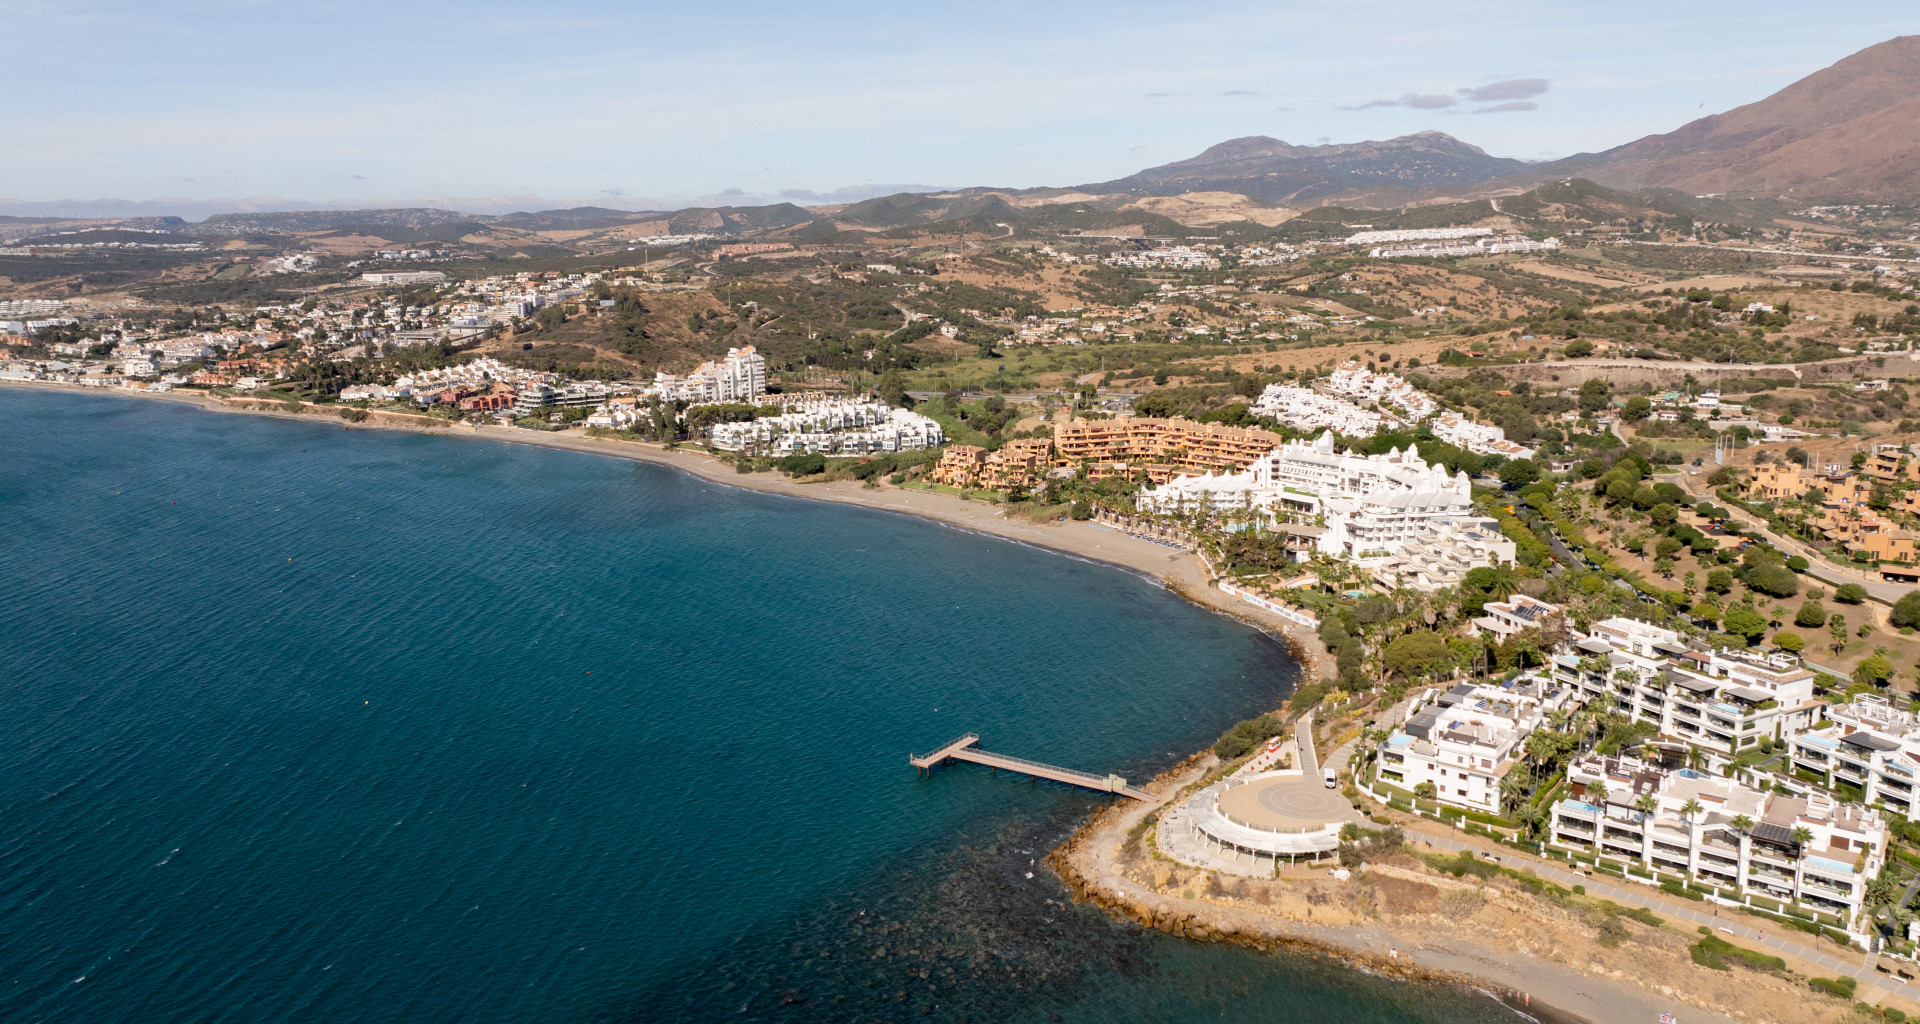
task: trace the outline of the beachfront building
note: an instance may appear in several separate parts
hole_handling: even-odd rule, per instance
[[[1406,722],[1379,745],[1379,779],[1409,792],[1430,784],[1439,802],[1496,815],[1502,811],[1502,783],[1523,754],[1525,739],[1545,724],[1549,713],[1565,705],[1569,693],[1544,673],[1496,684],[1463,683],[1443,691],[1433,691],[1411,710]]]
[[[1107,475],[1129,475],[1142,469],[1158,484],[1179,473],[1238,472],[1281,444],[1284,439],[1268,431],[1194,422],[1183,418],[1117,417],[1099,420],[1071,420],[1055,424],[1053,445],[1063,463],[1071,466],[1102,467]]]
[[[1052,442],[1045,438],[1024,438],[1008,442],[1002,448],[992,451],[976,446],[952,445],[943,452],[941,461],[933,467],[930,476],[934,483],[966,489],[976,488],[1003,491],[1034,488],[1050,464]]]
[[[1828,788],[1852,787],[1860,791],[1863,803],[1880,805],[1909,818],[1913,814],[1915,778],[1920,771],[1920,717],[1892,706],[1884,696],[1860,693],[1849,703],[1825,708],[1826,719],[1787,737],[1791,767],[1798,773],[1817,774]]]
[[[1723,895],[1749,900],[1755,897],[1822,910],[1850,924],[1864,904],[1866,883],[1878,874],[1887,854],[1888,826],[1877,810],[1816,793],[1803,797],[1755,789],[1738,781],[1686,769],[1664,769],[1636,758],[1590,755],[1574,760],[1567,769],[1571,795],[1552,804],[1549,840],[1553,845],[1652,870],[1687,876],[1697,884],[1716,886]]]
[[[927,449],[945,444],[945,436],[940,424],[928,417],[878,402],[809,395],[783,401],[781,414],[744,421],[716,424],[711,428],[709,443],[720,450],[769,453],[780,456],[803,452],[858,454]]]
[[[1314,544],[1319,553],[1352,561],[1369,571],[1379,570],[1398,584],[1438,589],[1447,573],[1425,571],[1445,569],[1451,560],[1470,568],[1514,559],[1514,543],[1501,535],[1496,523],[1479,514],[1472,505],[1470,484],[1465,474],[1449,475],[1443,466],[1429,465],[1412,449],[1373,456],[1336,452],[1331,433],[1313,441],[1288,442],[1252,463],[1243,474],[1186,476],[1142,492],[1137,503],[1145,511],[1176,513],[1204,508],[1258,510],[1270,521],[1315,524],[1326,528]]]
[[[1617,616],[1594,624],[1585,637],[1575,640],[1572,651],[1552,658],[1556,679],[1579,692],[1587,703],[1654,724],[1660,733],[1690,743],[1734,753],[1758,744],[1763,737],[1780,740],[1817,722],[1823,705],[1813,695],[1814,673],[1786,653],[1763,654],[1741,650],[1694,651],[1675,631]]]

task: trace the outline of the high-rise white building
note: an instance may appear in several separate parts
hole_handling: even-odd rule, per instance
[[[662,372],[657,374],[651,390],[661,398],[670,401],[686,401],[693,404],[724,403],[756,404],[765,393],[765,360],[751,345],[729,349],[724,359],[704,362],[684,378]]]

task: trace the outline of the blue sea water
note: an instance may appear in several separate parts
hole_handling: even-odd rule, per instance
[[[1124,572],[903,517],[729,488],[647,464],[505,444],[223,415],[162,403],[0,388],[0,1021],[438,1022],[715,1020],[1494,1021],[1507,1015],[1478,996],[1384,982],[1309,957],[1194,946],[1070,905],[1040,859],[1100,798],[964,766],[921,779],[904,759],[969,729],[996,750],[1143,779],[1289,692],[1297,668],[1274,641]]]

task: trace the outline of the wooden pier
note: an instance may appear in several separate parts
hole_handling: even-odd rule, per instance
[[[928,772],[952,760],[962,760],[985,765],[996,770],[1002,769],[1107,793],[1121,795],[1144,801],[1152,799],[1150,794],[1128,785],[1125,778],[1111,774],[1103,776],[1067,769],[1013,756],[985,751],[979,748],[979,734],[967,733],[941,746],[931,753],[924,755],[909,754],[909,762],[918,770]]]

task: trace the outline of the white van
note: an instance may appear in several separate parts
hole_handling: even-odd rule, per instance
[[[1337,770],[1333,767],[1329,766],[1324,771],[1324,779],[1325,787],[1329,789],[1336,789],[1337,781]]]

